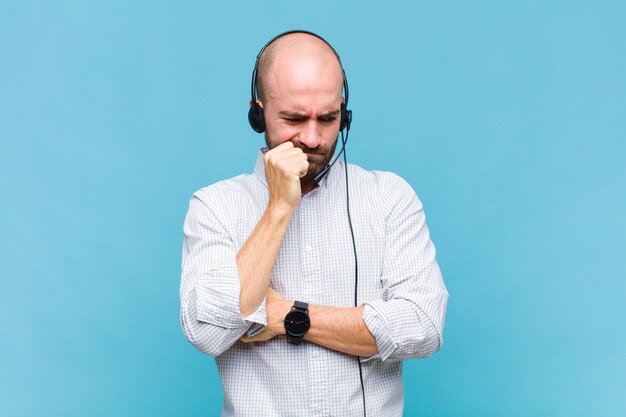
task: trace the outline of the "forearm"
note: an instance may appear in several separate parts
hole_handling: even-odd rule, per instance
[[[291,218],[291,213],[268,206],[266,211],[250,236],[238,253],[236,259],[240,282],[240,314],[245,317],[255,311],[261,304],[266,294],[274,265]]]
[[[357,356],[368,357],[377,353],[377,347],[375,339],[369,331],[363,320],[363,306],[347,308],[313,305],[309,305],[309,313],[311,322],[311,326],[304,338],[308,341],[325,347],[330,349]]]

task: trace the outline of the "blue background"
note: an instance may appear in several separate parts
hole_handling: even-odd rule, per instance
[[[184,218],[191,193],[207,184],[252,170],[256,152],[264,140],[246,124],[250,76],[257,51],[273,35],[291,28],[312,29],[328,39],[341,54],[349,81],[354,119],[348,151],[348,160],[369,169],[393,170],[408,180],[422,200],[450,296],[443,349],[431,359],[405,362],[406,416],[626,416],[626,151],[625,140],[626,56],[626,7],[623,2],[528,1],[436,2],[249,2],[37,2],[1,0],[0,11],[0,416],[218,416],[223,395],[213,359],[193,349],[180,330],[178,294]]]

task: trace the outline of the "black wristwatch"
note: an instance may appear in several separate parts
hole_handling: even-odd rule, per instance
[[[289,313],[284,317],[284,325],[286,330],[287,342],[294,344],[300,344],[310,327],[310,321],[309,316],[308,303],[297,301],[295,301]]]

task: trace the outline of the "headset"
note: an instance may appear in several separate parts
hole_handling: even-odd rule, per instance
[[[347,80],[339,55],[333,47],[323,38],[315,33],[303,30],[292,30],[279,34],[266,43],[260,51],[257,56],[252,76],[251,91],[252,105],[248,113],[248,119],[252,129],[258,133],[265,132],[264,110],[258,103],[258,96],[257,75],[260,59],[263,53],[267,48],[271,44],[277,39],[289,34],[298,33],[308,34],[321,40],[329,46],[340,63],[343,79],[344,102],[341,105],[341,111],[340,132],[345,129],[349,131],[352,117],[352,112],[347,109],[349,98],[349,92]]]
[[[350,213],[348,176],[347,161],[345,149],[352,120],[352,111],[348,109],[349,91],[347,80],[340,57],[334,48],[321,36],[309,31],[303,30],[291,30],[279,34],[267,42],[258,53],[252,75],[251,88],[251,106],[248,113],[248,120],[253,130],[258,133],[264,132],[266,127],[264,117],[264,110],[258,103],[258,95],[257,76],[260,59],[266,48],[276,40],[286,35],[297,33],[302,33],[310,35],[322,40],[325,44],[329,46],[338,60],[342,70],[343,84],[342,88],[344,99],[340,108],[340,126],[339,131],[341,135],[342,145],[342,149],[332,162],[325,167],[315,176],[314,181],[318,184],[342,154],[344,160],[346,191],[346,203],[347,213],[352,242],[355,265],[355,297],[354,299],[355,307],[358,306],[358,264],[356,246],[353,228]],[[363,406],[363,414],[366,417],[366,404],[361,362],[359,357],[357,357],[362,392]],[[344,138],[344,129],[346,133]]]

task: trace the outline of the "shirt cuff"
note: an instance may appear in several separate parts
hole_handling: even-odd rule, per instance
[[[252,337],[260,333],[265,329],[267,325],[266,306],[266,298],[264,297],[262,302],[255,312],[244,318],[245,322],[250,326],[247,332],[247,337]]]
[[[393,340],[390,326],[382,313],[382,304],[385,302],[381,300],[377,300],[364,304],[363,319],[369,331],[375,338],[378,350],[378,353],[366,358],[360,358],[360,362],[366,362],[374,359],[378,359],[382,361],[386,360],[398,347],[397,343]]]
[[[200,277],[196,289],[197,298],[196,303],[197,319],[215,325],[226,328],[236,328],[247,329],[252,325],[258,333],[259,326],[267,326],[266,307],[265,297],[258,309],[245,318],[240,315],[240,283],[236,263],[221,266]]]

